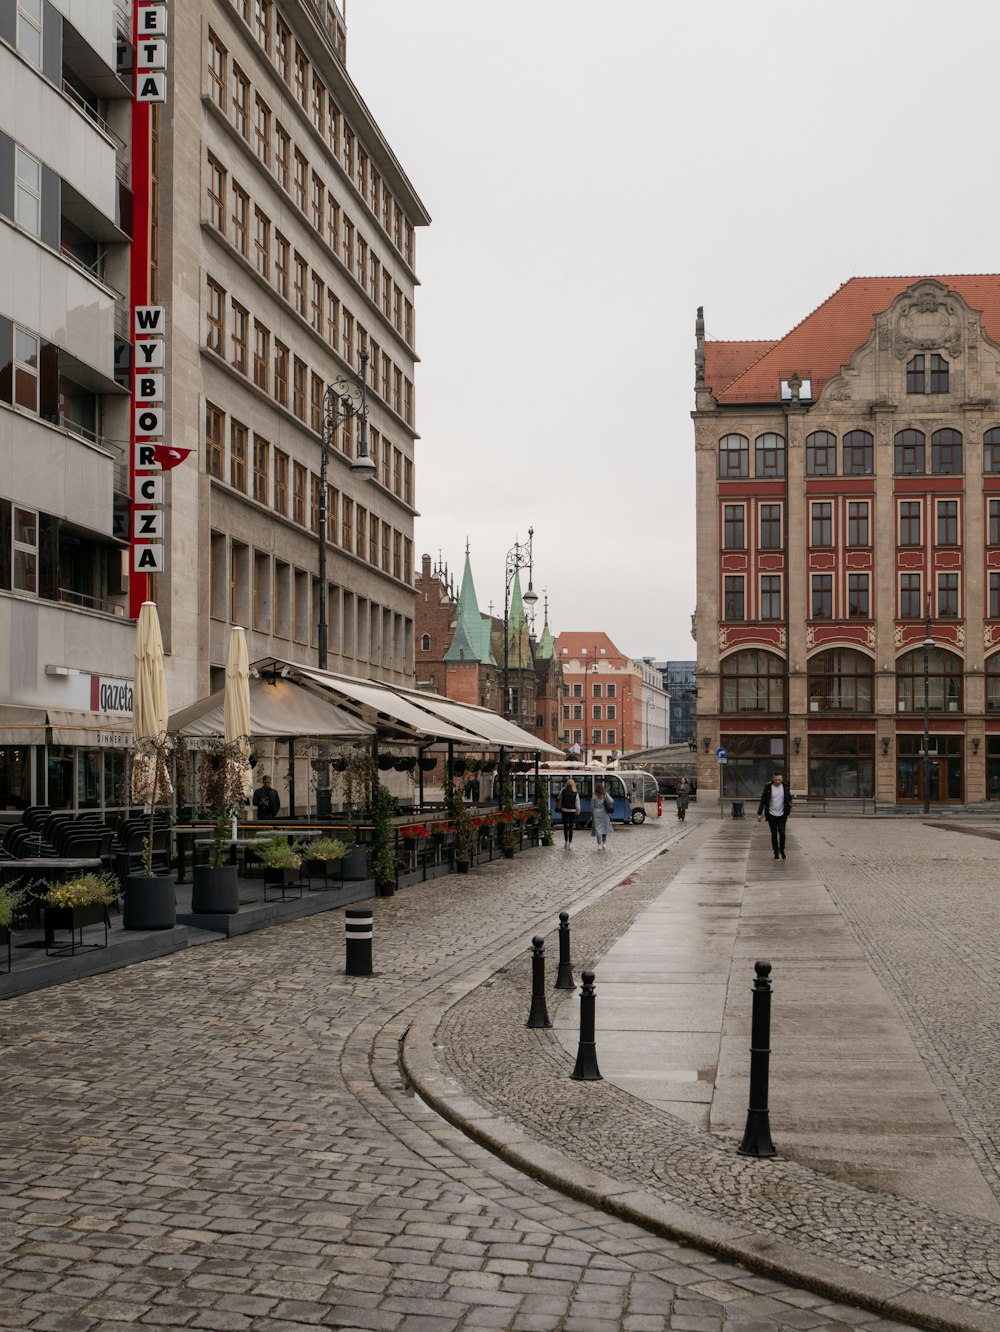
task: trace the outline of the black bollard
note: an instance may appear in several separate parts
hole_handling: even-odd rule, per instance
[[[595,994],[595,973],[591,971],[583,971],[582,976],[580,1034],[576,1063],[571,1078],[578,1080],[603,1080],[597,1064],[596,1047]]]
[[[570,938],[569,915],[566,911],[559,914],[559,960],[556,979],[554,988],[563,990],[574,991],[576,987],[573,976],[570,955]]]
[[[551,1024],[547,1012],[545,997],[544,962],[544,939],[540,936],[535,936],[532,941],[532,996],[529,1016],[526,1026],[530,1028],[550,1028]]]
[[[737,1151],[740,1155],[761,1158],[773,1157],[776,1153],[770,1134],[768,1100],[771,985],[769,979],[771,963],[759,960],[755,964],[755,979],[753,989],[749,1105],[745,1130],[741,1144]]]
[[[373,940],[373,911],[369,909],[346,909],[345,914],[345,926],[346,956],[345,974],[352,976],[369,976],[373,975],[372,962]]]

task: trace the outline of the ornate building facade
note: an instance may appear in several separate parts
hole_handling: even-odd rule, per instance
[[[695,433],[698,507],[697,732],[700,789],[734,795],[756,795],[775,767],[784,768],[794,791],[821,798],[874,798],[882,804],[971,804],[1000,797],[1000,275],[852,279],[778,341],[706,342],[701,310],[697,322]],[[930,742],[924,752],[925,712]]]

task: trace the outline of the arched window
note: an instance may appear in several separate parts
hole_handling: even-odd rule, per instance
[[[747,478],[749,474],[749,439],[743,435],[732,433],[721,438],[719,442],[719,478]]]
[[[937,474],[960,474],[962,470],[962,434],[954,429],[943,429],[934,432],[931,439],[932,451],[932,473]]]
[[[873,712],[873,692],[874,664],[871,658],[858,651],[850,649],[833,649],[818,653],[808,661],[809,710],[815,713],[834,711],[869,713]]]
[[[785,662],[774,653],[757,649],[749,649],[736,652],[721,662],[722,686],[721,712],[726,713],[781,713],[785,711]]]
[[[906,428],[895,435],[895,474],[925,474],[925,436],[921,431]]]
[[[995,653],[987,658],[985,665],[986,681],[986,706],[988,712],[1000,713],[1000,653]]]
[[[783,477],[785,473],[785,439],[775,432],[768,432],[757,437],[755,444],[755,477]]]
[[[962,711],[962,661],[957,655],[949,651],[935,647],[927,649],[927,707],[930,712]],[[924,709],[924,649],[920,647],[899,657],[896,665],[897,681],[897,702],[899,711],[922,713]]]
[[[426,652],[430,650],[431,644],[430,634],[424,633],[421,638],[421,650]]]
[[[983,439],[984,445],[983,472],[993,474],[1000,473],[1000,428],[991,428],[985,432]]]
[[[826,431],[818,431],[809,435],[806,440],[806,475],[817,476],[837,475],[837,445],[836,436]]]
[[[873,471],[873,435],[865,430],[854,430],[845,435],[843,441],[843,475],[870,475]]]

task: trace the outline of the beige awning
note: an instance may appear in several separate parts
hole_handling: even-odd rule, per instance
[[[24,707],[12,705],[1,705],[0,710],[0,743],[8,745],[29,745],[45,743],[46,711],[41,708]]]
[[[89,748],[130,747],[134,744],[133,719],[131,714],[110,714],[88,711],[56,709],[49,708],[48,714],[52,743],[60,745],[75,745]]]
[[[387,722],[405,739],[407,732],[412,739],[448,740],[467,745],[471,739],[469,733],[418,706],[393,687],[303,667],[297,665],[294,669],[299,676],[309,679],[324,690],[360,710],[366,720],[378,726],[379,722]]]
[[[521,751],[540,752],[563,757],[563,752],[492,711],[432,694],[406,691],[404,696],[445,721],[463,727],[485,742],[488,747],[502,747]]]
[[[333,702],[289,679],[276,679],[274,684],[260,677],[250,680],[250,735],[256,738],[310,737],[350,741],[371,736],[373,728]],[[169,731],[191,737],[220,736],[224,735],[224,690],[172,714],[169,721]]]

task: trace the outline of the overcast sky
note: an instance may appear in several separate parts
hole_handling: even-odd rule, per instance
[[[505,553],[534,526],[535,588],[548,588],[553,631],[603,629],[630,656],[694,658],[689,618],[695,606],[693,363],[695,308],[703,304],[709,338],[779,338],[851,276],[999,271],[995,87],[1000,8],[994,0],[839,0],[838,4],[733,0],[682,4],[675,0],[348,0],[348,68],[434,220],[418,237],[417,503],[415,554],[441,552],[459,578],[468,534],[481,607],[503,609]]]

